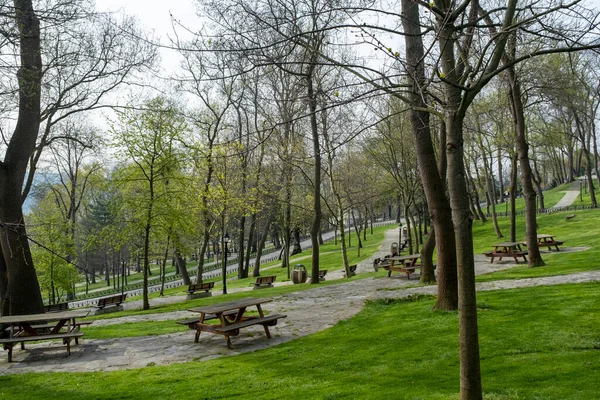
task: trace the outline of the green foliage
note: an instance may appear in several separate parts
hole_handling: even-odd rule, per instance
[[[77,271],[71,263],[67,262],[67,257],[75,258],[72,236],[69,232],[69,225],[57,207],[53,194],[49,193],[45,198],[41,200],[28,219],[30,225],[29,233],[35,241],[32,247],[32,255],[43,297],[58,302],[73,286],[79,279]]]

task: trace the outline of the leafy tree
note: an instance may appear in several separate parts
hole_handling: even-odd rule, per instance
[[[121,170],[120,184],[128,187],[128,200],[134,220],[142,230],[143,242],[143,309],[149,309],[148,294],[148,284],[151,232],[158,218],[168,216],[169,202],[173,201],[169,181],[175,178],[181,158],[181,154],[178,145],[187,128],[185,121],[176,111],[174,105],[159,97],[146,102],[144,110],[130,109],[119,113],[118,124],[112,127],[120,153],[133,163]]]
[[[29,232],[35,244],[32,250],[32,256],[42,291],[46,296],[50,304],[59,303],[66,293],[72,293],[74,285],[79,279],[79,275],[73,264],[66,258],[73,253],[74,249],[69,225],[59,209],[52,193],[49,194],[40,202],[28,218]]]

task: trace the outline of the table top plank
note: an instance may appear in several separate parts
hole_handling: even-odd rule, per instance
[[[216,314],[231,310],[243,308],[251,306],[255,306],[261,304],[273,301],[273,299],[267,298],[245,298],[223,303],[197,307],[187,310],[191,312],[209,314]]]
[[[492,246],[493,247],[517,247],[521,245],[523,243],[519,242],[506,242],[502,243],[499,243]]]
[[[537,234],[537,238],[540,239],[548,238],[551,239],[555,236],[554,235],[544,234]]]
[[[387,258],[390,260],[399,261],[405,261],[417,259],[421,257],[421,254],[419,253],[415,254],[414,254],[402,256],[395,256]]]
[[[58,312],[46,313],[39,314],[19,315],[6,316],[0,317],[0,324],[15,324],[25,322],[55,321],[66,320],[74,318],[82,318],[88,315],[90,311],[86,309],[80,310],[70,310]]]

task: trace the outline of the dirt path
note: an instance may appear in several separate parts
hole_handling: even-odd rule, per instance
[[[81,339],[79,345],[72,346],[71,356],[67,358],[65,349],[56,342],[28,344],[25,351],[16,348],[13,355],[15,362],[8,364],[5,353],[0,356],[0,374],[61,371],[68,372],[105,371],[136,368],[152,365],[164,365],[195,360],[204,360],[247,352],[272,346],[323,330],[355,315],[362,310],[367,299],[402,297],[414,293],[436,294],[436,286],[414,287],[416,280],[408,281],[398,275],[391,278],[383,277],[365,279],[273,297],[274,302],[265,304],[263,308],[270,312],[287,314],[287,318],[280,320],[277,326],[271,328],[273,339],[267,339],[260,326],[243,330],[239,336],[232,339],[233,349],[227,349],[224,338],[220,335],[202,334],[199,343],[194,343],[192,331],[157,336],[108,339]],[[557,284],[572,282],[600,281],[600,270],[572,275],[487,282],[476,285],[478,290],[489,290]],[[195,315],[186,311],[168,313],[143,315],[95,321],[93,326],[133,322],[184,319]],[[490,264],[483,256],[476,255],[476,273],[480,274],[512,267],[512,262]],[[379,252],[374,257],[387,253],[391,242],[397,238],[397,230],[390,230]],[[180,296],[157,300],[152,303],[183,301]],[[358,273],[372,268],[369,260],[359,265]],[[341,270],[328,273],[329,279],[342,274]],[[134,302],[127,302],[127,308],[140,306]],[[585,249],[567,249],[573,251]]]

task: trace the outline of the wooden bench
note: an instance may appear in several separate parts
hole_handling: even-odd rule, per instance
[[[209,292],[212,288],[213,290],[215,282],[204,282],[206,283],[202,283],[190,284],[185,292],[189,294],[193,294],[197,291],[200,291]]]
[[[276,278],[276,276],[265,276],[261,277],[257,277],[255,282],[251,284],[254,285],[254,289],[268,287],[273,287],[273,283],[275,282]]]
[[[67,345],[67,355],[70,356],[70,344],[71,340],[75,339],[77,344],[78,338],[84,335],[84,332],[70,332],[33,336],[19,336],[10,338],[6,338],[0,339],[0,342],[3,346],[4,350],[8,350],[8,362],[12,362],[12,349],[16,343],[21,343],[21,348],[24,349],[24,342],[35,341],[62,339],[63,343]]]
[[[57,312],[64,311],[68,310],[68,303],[66,302],[62,302],[64,303],[60,303],[44,305],[44,310],[46,313],[51,312]]]
[[[349,266],[349,272],[350,276],[355,276],[356,274],[357,264],[354,264]],[[346,277],[346,272],[347,271],[343,270],[344,274],[344,277]]]
[[[187,298],[189,300],[196,298],[203,297],[211,296],[210,290],[214,288],[215,282],[204,282],[202,283],[190,284],[185,292],[188,293]]]
[[[199,321],[198,317],[195,318],[186,320],[176,321],[176,323],[184,325],[186,325],[191,329],[196,329],[196,325]],[[237,311],[236,310],[232,310],[223,313],[223,316],[230,320],[234,320],[237,315]],[[214,314],[206,314],[204,318],[204,322],[205,321],[217,318],[218,317]]]
[[[100,310],[101,310],[107,307],[114,306],[118,306],[122,304],[125,300],[127,296],[127,293],[122,293],[124,294],[119,294],[111,296],[98,299],[98,303],[95,307]]]
[[[499,259],[499,261],[502,261],[502,258],[510,257],[514,258],[515,262],[515,263],[519,264],[518,258],[523,258],[526,263],[527,261],[526,256],[528,255],[528,251],[519,251],[510,253],[506,252],[490,252],[484,253],[485,256],[491,258],[491,263],[493,263],[495,257]]]
[[[218,327],[214,329],[215,333],[219,333],[226,336],[227,343],[227,347],[231,348],[230,336],[237,336],[239,333],[239,329],[255,325],[262,325],[265,331],[267,338],[272,339],[269,331],[268,326],[275,326],[278,319],[287,317],[287,315],[281,314],[272,314],[267,316],[253,318],[249,318],[237,323],[230,324],[222,327]]]

